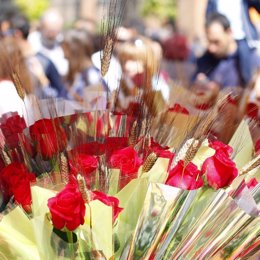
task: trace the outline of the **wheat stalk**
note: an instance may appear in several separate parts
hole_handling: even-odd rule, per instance
[[[134,146],[137,142],[138,136],[137,125],[138,127],[136,120],[133,124],[132,129],[131,127],[131,131],[130,133],[128,142],[130,146]]]
[[[104,50],[103,51],[103,55],[101,59],[101,75],[104,77],[108,71],[112,55],[113,48],[114,44],[114,39],[110,36],[108,36],[105,42]]]
[[[25,97],[25,92],[22,86],[20,77],[19,76],[16,72],[12,72],[11,77],[15,86],[17,92],[19,96],[23,101]]]
[[[68,162],[67,157],[63,154],[65,153],[61,153],[60,158],[60,162],[61,168],[60,166],[61,174],[61,178],[62,180],[65,184],[68,183],[69,179],[69,175]]]
[[[150,134],[147,134],[144,138],[143,144],[143,148],[145,149],[151,146],[151,139]]]
[[[151,153],[150,153],[148,157],[146,159],[143,165],[142,172],[142,173],[149,172],[154,165],[158,158],[156,154],[153,152]]]
[[[241,169],[239,173],[240,176],[244,175],[257,168],[260,166],[260,154],[257,156]]]
[[[91,197],[89,191],[87,189],[85,181],[83,177],[79,174],[77,176],[77,180],[80,193],[81,191],[82,197],[85,203],[89,203],[91,201]]]
[[[1,156],[5,164],[6,165],[7,165],[11,164],[11,160],[8,154],[6,154],[8,153],[3,150],[1,150]]]
[[[187,150],[187,151],[184,157],[184,165],[187,166],[194,158],[197,153],[203,142],[204,138],[200,138],[202,139],[194,139],[193,141]]]

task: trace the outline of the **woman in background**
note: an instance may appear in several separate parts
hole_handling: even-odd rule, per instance
[[[160,71],[160,64],[162,56],[162,51],[159,44],[147,38],[139,37],[133,41],[122,44],[118,51],[118,56],[122,69],[122,78],[120,86],[120,90],[118,96],[117,108],[123,109],[128,109],[129,106],[136,101],[137,98],[141,93],[145,102],[147,97],[151,97],[157,95],[157,104],[161,103],[160,100],[164,103],[168,103],[169,99],[170,91],[168,83],[168,77]],[[159,100],[158,93],[161,97]]]
[[[93,46],[92,39],[86,31],[73,29],[65,32],[64,39],[62,45],[65,55],[69,62],[69,69],[68,74],[66,79],[67,91],[68,91],[67,98],[73,100],[83,103],[86,99],[88,89],[87,88],[91,86],[96,88],[96,90],[103,91],[108,91],[107,87],[105,83],[102,79],[100,71],[94,66],[91,60],[91,56],[93,53]]]
[[[0,116],[6,113],[11,112],[18,112],[19,115],[27,117],[27,113],[26,111],[25,104],[28,98],[28,95],[32,93],[32,89],[31,80],[28,72],[21,52],[18,46],[13,38],[6,37],[0,40]],[[13,81],[13,77],[19,77],[24,94],[24,100],[19,96],[16,88]]]

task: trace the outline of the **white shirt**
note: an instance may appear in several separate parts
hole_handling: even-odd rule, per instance
[[[218,0],[217,3],[217,8],[218,12],[226,16],[230,22],[233,35],[236,40],[240,40],[245,38],[245,32],[243,27],[242,18],[242,0]]]
[[[122,71],[121,66],[117,59],[113,56],[112,56],[109,68],[107,73],[104,78],[104,80],[108,86],[111,92],[114,90],[116,90],[119,86],[122,75]],[[101,53],[99,52],[97,52],[93,54],[91,58],[94,65],[94,66],[100,70],[101,70],[101,64],[100,57]]]
[[[0,117],[4,114],[10,112],[17,112],[21,116],[25,116],[26,112],[25,105],[23,101],[19,96],[14,85],[11,81],[5,80],[1,81],[0,82]]]

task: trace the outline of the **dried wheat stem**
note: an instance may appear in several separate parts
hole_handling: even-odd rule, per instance
[[[144,139],[143,143],[143,147],[144,151],[145,149],[150,147],[151,145],[151,139],[150,134],[147,134]]]
[[[202,140],[196,140],[195,138],[191,144],[186,153],[184,157],[184,165],[188,165],[194,158],[197,152],[201,146],[202,144]]]
[[[61,167],[60,168],[61,172],[61,176],[62,180],[65,184],[68,183],[69,179],[69,175],[68,162],[67,157],[63,154],[65,153],[61,153],[60,158]]]
[[[149,172],[154,165],[158,158],[157,156],[153,151],[146,159],[143,165],[142,172],[142,173]]]
[[[182,146],[178,153],[176,155],[173,161],[173,162],[172,166],[174,167],[177,163],[178,161],[183,160],[184,160],[186,154],[188,150],[194,141],[194,138],[190,139],[188,139]]]
[[[106,40],[103,52],[103,55],[101,61],[101,75],[104,77],[106,74],[109,68],[110,63],[113,49],[114,41],[112,37],[110,36],[108,36],[108,38]]]
[[[19,96],[23,101],[25,97],[25,92],[22,86],[21,81],[18,74],[14,72],[11,75],[11,77],[15,86],[17,92]]]
[[[137,124],[136,120],[133,124],[133,125],[131,129],[130,136],[129,134],[129,139],[128,141],[130,146],[134,146],[137,142],[138,137],[137,134],[138,136],[137,129]]]
[[[202,139],[200,140],[196,140],[198,139],[190,138],[192,139],[188,139],[183,145],[180,150],[175,157],[172,163],[171,168],[171,169],[176,166],[179,161],[182,160],[184,161],[184,165],[186,165],[186,166],[192,161],[196,154],[202,143]]]
[[[83,199],[85,203],[89,203],[91,199],[90,196],[89,192],[88,192],[84,178],[79,174],[78,173],[77,178],[79,189],[82,195]]]
[[[11,164],[11,160],[8,154],[3,150],[1,152],[1,156],[5,164],[6,165],[7,165]]]
[[[240,176],[244,175],[257,168],[260,166],[260,155],[257,156],[241,169],[239,174]]]

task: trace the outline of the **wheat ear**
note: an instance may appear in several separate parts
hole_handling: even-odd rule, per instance
[[[142,173],[149,172],[154,165],[158,158],[157,156],[153,151],[146,159],[143,165],[142,172]]]
[[[112,55],[113,48],[114,44],[114,41],[112,37],[110,36],[108,36],[106,40],[103,52],[103,55],[101,61],[101,75],[104,77],[108,71]]]

